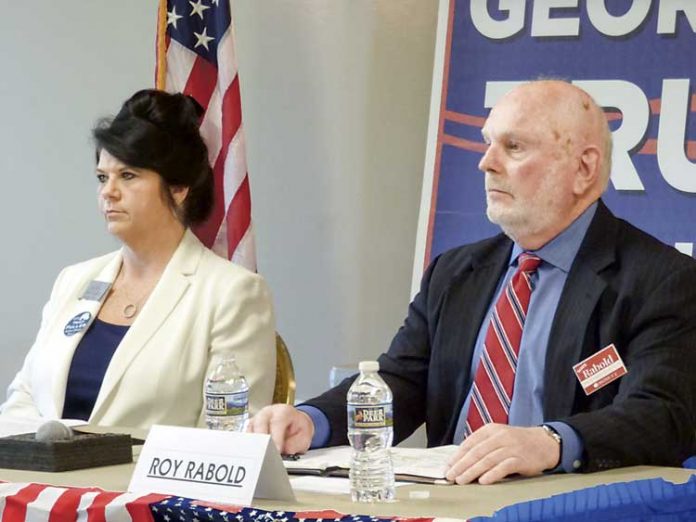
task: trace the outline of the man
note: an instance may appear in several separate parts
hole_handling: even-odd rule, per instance
[[[386,354],[379,358],[381,374],[394,392],[395,441],[402,440],[425,420],[429,446],[461,442],[446,477],[461,484],[476,481],[487,485],[515,473],[529,476],[552,470],[589,471],[641,464],[678,466],[694,449],[696,401],[696,262],[612,215],[599,198],[609,182],[611,137],[603,112],[583,90],[561,81],[536,81],[513,89],[493,108],[482,130],[487,147],[479,166],[485,175],[488,218],[502,228],[504,234],[448,251],[434,260],[424,275],[421,290],[409,307],[409,314]],[[297,408],[276,405],[265,408],[251,421],[251,431],[270,433],[279,449],[286,453],[304,452],[311,446],[347,444],[345,399],[348,381]],[[586,396],[571,367],[613,343],[629,372]]]

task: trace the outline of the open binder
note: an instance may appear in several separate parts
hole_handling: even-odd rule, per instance
[[[399,447],[391,448],[396,481],[432,484],[450,484],[445,478],[448,460],[458,446],[454,445],[431,448],[405,448]],[[321,476],[330,477],[348,477],[352,448],[348,446],[338,446],[340,447],[324,448],[310,451],[295,460],[283,460],[288,474]]]

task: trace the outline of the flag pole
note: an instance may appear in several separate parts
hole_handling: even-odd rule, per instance
[[[160,0],[158,10],[156,45],[156,58],[155,81],[156,89],[165,90],[166,84],[166,38],[167,16],[167,0]]]

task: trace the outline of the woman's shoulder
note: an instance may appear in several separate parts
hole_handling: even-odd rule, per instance
[[[194,278],[196,287],[207,296],[224,296],[228,298],[246,296],[250,298],[258,298],[270,300],[270,292],[266,283],[261,276],[241,266],[234,263],[212,251],[201,243],[189,229],[186,234],[179,249],[175,254],[171,264],[173,269]]]
[[[77,281],[93,278],[118,255],[119,251],[113,251],[113,252],[69,265],[63,268],[56,279],[55,287],[63,284],[67,284],[71,286]]]
[[[261,276],[219,255],[205,245],[188,229],[183,240],[180,248],[181,252],[177,252],[176,256],[179,258],[177,263],[184,267],[184,270],[193,269],[203,276],[223,279],[236,280],[262,280]]]
[[[201,262],[202,273],[209,275],[215,279],[237,284],[264,284],[263,277],[256,273],[251,271],[244,267],[222,257],[211,250],[204,247]]]
[[[89,273],[102,268],[108,264],[120,252],[117,250],[107,254],[81,261],[67,266],[63,268],[62,273],[77,275]]]

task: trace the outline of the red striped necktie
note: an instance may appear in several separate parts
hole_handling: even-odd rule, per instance
[[[541,259],[528,253],[520,254],[518,268],[500,295],[495,305],[486,334],[482,353],[470,394],[471,399],[467,416],[466,433],[469,434],[488,423],[500,423],[507,424],[513,391],[518,357],[524,325],[532,290],[531,277],[541,263]]]

